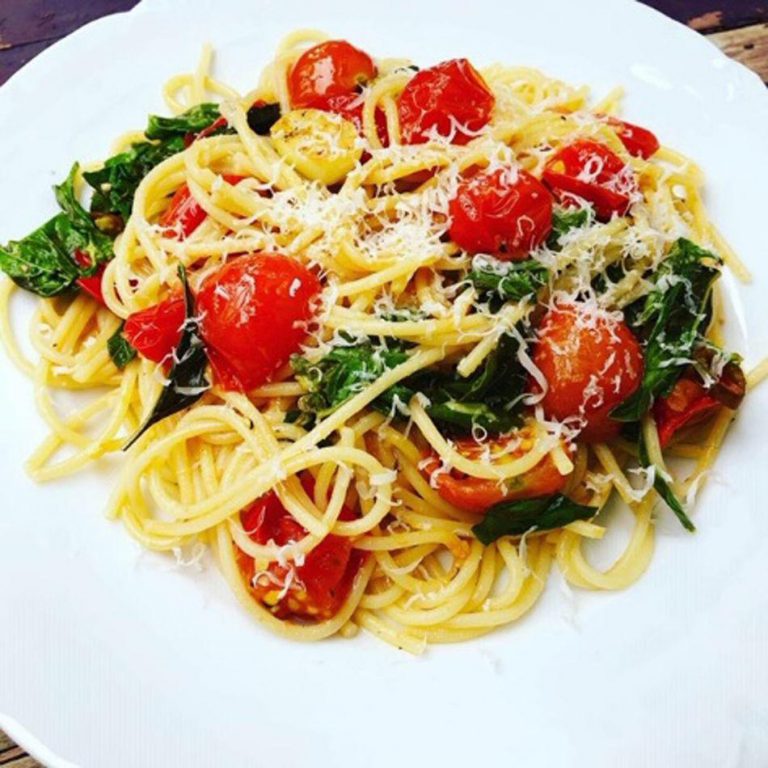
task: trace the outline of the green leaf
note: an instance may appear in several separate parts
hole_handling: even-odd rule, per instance
[[[638,454],[641,465],[646,468],[653,466],[654,470],[654,488],[662,499],[674,513],[680,522],[687,531],[693,532],[696,530],[694,525],[688,516],[682,504],[675,494],[660,468],[652,463],[649,456],[642,429],[641,428],[638,441]]]
[[[248,111],[247,116],[247,121],[251,130],[257,134],[262,136],[269,135],[271,127],[280,118],[281,114],[280,105],[276,103],[253,105]]]
[[[585,520],[594,517],[599,510],[595,507],[580,505],[559,493],[552,496],[497,503],[488,510],[480,523],[473,526],[472,531],[483,544],[487,545],[504,536],[521,536],[532,530],[540,531],[561,528],[577,520]]]
[[[501,303],[508,301],[519,301],[536,294],[541,287],[546,284],[549,276],[548,268],[536,261],[530,259],[521,262],[477,261],[467,277],[483,299],[494,299]]]
[[[183,284],[185,299],[186,317],[180,340],[174,352],[174,363],[169,376],[169,381],[164,387],[150,415],[141,427],[126,445],[123,450],[130,448],[151,426],[176,413],[189,407],[199,400],[210,385],[205,375],[208,361],[195,312],[194,298],[188,284],[184,267],[179,265],[179,276]]]
[[[149,116],[147,128],[145,132],[146,137],[151,140],[163,140],[178,137],[184,137],[188,134],[195,134],[207,128],[214,122],[221,117],[219,105],[212,103],[204,103],[194,107],[175,117],[165,117],[153,115]]]
[[[137,351],[126,338],[123,333],[124,323],[121,323],[119,327],[111,337],[107,340],[107,346],[110,357],[118,369],[122,370],[130,362],[136,357]]]
[[[703,334],[711,316],[711,298],[712,286],[720,274],[719,260],[714,254],[697,246],[687,239],[680,238],[673,245],[668,256],[654,275],[655,284],[636,320],[646,338],[644,375],[641,385],[633,395],[612,411],[611,417],[620,421],[637,421],[645,415],[657,397],[668,395],[684,369],[692,360],[695,347],[703,341]]]
[[[0,249],[0,268],[14,280],[20,287],[44,297],[54,296],[70,289],[78,278],[94,274],[100,264],[113,258],[112,241],[108,236],[101,232],[77,200],[74,191],[74,181],[79,167],[75,164],[64,182],[54,187],[57,201],[63,211],[19,241],[12,241]],[[88,257],[88,266],[79,266],[74,257],[76,251]]]
[[[291,363],[297,379],[310,393],[300,399],[301,410],[314,413],[321,418],[331,413],[349,399],[378,379],[386,371],[395,367],[408,359],[407,349],[398,342],[382,342],[375,347],[369,340],[361,343],[337,347],[319,361],[314,363],[301,356],[294,355]]]
[[[581,228],[594,220],[594,211],[589,207],[574,210],[568,209],[555,209],[553,213],[552,225],[552,229],[547,241],[547,246],[552,250],[560,250],[561,246],[560,239],[564,235],[573,229]]]

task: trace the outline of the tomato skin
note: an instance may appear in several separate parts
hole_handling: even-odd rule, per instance
[[[157,363],[168,362],[180,340],[186,315],[184,296],[176,295],[156,305],[132,314],[126,319],[123,330],[123,334],[130,344],[144,357]]]
[[[613,128],[630,155],[637,157],[648,159],[656,153],[660,147],[660,143],[654,133],[643,127],[612,117],[607,117],[603,119]]]
[[[716,398],[709,394],[701,383],[688,378],[680,378],[668,396],[659,399],[655,402],[653,410],[658,432],[660,445],[662,449],[668,446],[677,432],[687,426],[692,426],[705,420],[722,406]]]
[[[313,107],[337,114],[353,123],[361,135],[363,134],[363,112],[365,101],[364,95],[356,92],[350,92],[337,95],[322,100]],[[383,110],[377,108],[375,112],[375,120],[378,136],[383,146],[389,146],[389,140],[386,116]]]
[[[185,182],[174,194],[168,207],[161,216],[158,223],[164,230],[163,235],[168,238],[183,240],[194,232],[208,216],[207,212],[202,208],[192,195],[188,186]],[[247,177],[231,174],[226,174],[222,177],[231,185],[235,185]]]
[[[430,483],[434,481],[438,494],[447,502],[463,510],[476,513],[483,513],[492,506],[502,501],[511,501],[555,494],[564,488],[568,479],[558,471],[550,455],[545,456],[537,465],[522,475],[507,481],[505,488],[498,481],[471,477],[455,470],[448,473],[440,472],[441,462],[435,453],[423,467],[423,471]],[[501,450],[513,440],[522,440],[520,448],[509,453],[510,457],[517,458],[526,451],[525,441],[532,439],[533,431],[528,426],[509,435],[481,444],[470,438],[455,440],[455,447],[460,454],[470,459],[478,459],[490,445],[491,455]]]
[[[201,317],[200,326],[203,339],[218,382],[226,389],[246,391],[264,384],[299,348],[307,334],[303,325],[313,318],[312,302],[320,290],[320,282],[316,275],[293,258],[274,253],[258,253],[241,256],[230,261],[204,282],[197,296],[197,309]]]
[[[323,109],[322,103],[329,98],[352,92],[359,86],[374,78],[377,73],[376,66],[369,55],[344,40],[331,40],[319,44],[303,52],[292,67],[288,77],[288,87],[291,104],[293,108],[305,108],[309,107]]]
[[[495,97],[482,77],[467,59],[452,59],[416,73],[403,90],[398,103],[402,143],[407,144],[419,144],[428,142],[434,132],[446,137],[452,135],[451,143],[461,145],[465,144],[490,121],[492,111],[495,104]]]
[[[492,172],[482,171],[461,182],[456,195],[448,204],[451,223],[449,231],[452,240],[463,249],[471,253],[489,253],[502,260],[522,260],[546,239],[552,228],[553,196],[542,183],[526,171],[500,168]]]
[[[105,307],[106,305],[101,285],[102,279],[105,269],[105,265],[101,264],[93,275],[85,277],[81,277],[77,278],[76,283],[78,287]],[[73,255],[74,260],[80,268],[90,268],[93,263],[89,254],[80,250],[76,250]]]
[[[282,588],[267,578],[252,584],[255,568],[253,559],[240,551],[238,559],[241,570],[251,583],[251,591],[255,598],[272,606],[272,612],[280,618],[296,616],[321,620],[331,618],[339,609],[348,595],[355,577],[364,560],[364,553],[353,550],[351,538],[330,534],[307,554],[302,565],[294,567],[294,581],[281,599],[275,600],[275,592],[280,592]],[[263,545],[272,541],[279,547],[301,539],[308,533],[282,505],[276,493],[272,491],[259,499],[241,513],[241,524],[252,540]],[[266,569],[278,584],[285,583],[290,569],[274,562]],[[310,475],[304,475],[301,482],[309,496],[313,496],[314,484]],[[348,508],[343,506],[340,520],[352,520],[356,515]]]
[[[633,172],[618,155],[601,143],[590,140],[578,140],[557,151],[545,164],[543,180],[562,202],[573,201],[573,197],[582,198],[593,205],[598,219],[608,221],[615,213],[621,216],[627,213],[631,203],[631,195],[637,191],[637,180]]]
[[[549,310],[542,320],[532,358],[548,382],[548,388],[541,402],[546,417],[562,421],[573,418],[580,418],[586,423],[579,437],[587,442],[600,442],[617,437],[622,424],[610,418],[609,412],[638,389],[642,380],[644,361],[641,345],[624,322],[607,318],[603,314],[592,318],[581,304],[561,304]]]

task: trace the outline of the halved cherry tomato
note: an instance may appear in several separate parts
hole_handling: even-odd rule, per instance
[[[376,66],[369,55],[344,40],[331,40],[319,44],[303,52],[291,68],[288,78],[288,87],[291,104],[294,108],[305,108],[310,107],[322,109],[327,99],[354,91],[356,87],[364,84],[375,77],[377,73]]]
[[[509,167],[491,171],[482,171],[460,183],[455,197],[450,201],[449,210],[451,221],[449,233],[453,241],[466,251],[492,254],[503,260],[521,260],[545,240],[552,228],[553,197],[541,182],[525,171]]]
[[[270,606],[272,612],[280,618],[293,616],[323,620],[331,618],[339,609],[348,595],[356,575],[364,560],[364,553],[353,549],[351,539],[330,534],[306,555],[302,565],[288,566],[273,562],[257,576],[254,559],[238,550],[238,563],[241,571],[251,584],[251,591],[256,599]],[[241,525],[252,540],[263,545],[271,541],[280,547],[300,540],[308,533],[283,506],[275,492],[269,492],[241,513]],[[310,475],[303,475],[302,484],[309,496],[313,496],[314,484]],[[356,517],[350,509],[343,507],[339,517],[343,520],[352,520]]]
[[[295,259],[276,253],[258,253],[239,257],[229,262],[205,281],[197,295],[197,310],[201,316],[200,327],[207,352],[217,380],[224,388],[243,391],[255,388],[266,382],[297,351],[307,335],[306,326],[313,316],[312,302],[321,288],[318,277]]]
[[[465,144],[490,121],[491,113],[495,104],[495,97],[482,77],[467,59],[454,59],[420,71],[408,83],[401,94],[398,105],[403,144],[415,144],[426,143],[437,134],[444,137],[451,136],[451,143],[461,145]]]
[[[445,501],[466,511],[482,513],[495,504],[501,502],[551,495],[562,490],[567,482],[567,476],[561,475],[549,454],[530,470],[501,484],[497,481],[471,477],[454,469],[449,472],[440,471],[442,462],[434,453],[423,466],[424,474],[436,488],[439,494]],[[506,461],[518,458],[532,447],[533,430],[529,427],[524,427],[508,435],[481,444],[471,438],[455,440],[455,448],[460,454],[472,460],[477,460],[490,450],[490,456],[501,465]]]
[[[101,304],[106,306],[101,286],[105,265],[101,264],[93,275],[85,277],[81,277],[77,278],[76,283],[80,289],[84,291]],[[86,269],[91,267],[92,263],[91,257],[86,253],[80,250],[75,250],[73,257],[78,266]]]
[[[546,417],[558,420],[579,419],[584,426],[579,437],[589,442],[600,442],[617,436],[621,425],[609,416],[611,410],[637,390],[643,376],[644,360],[640,344],[625,323],[583,304],[575,303],[556,306],[547,312],[540,325],[532,359],[547,381],[548,388],[541,402]],[[538,389],[538,385],[532,382],[533,389]]]
[[[723,406],[733,409],[738,408],[746,392],[746,380],[740,366],[734,362],[729,362],[724,368],[718,380],[707,388],[693,368],[689,369],[676,383],[669,395],[656,399],[653,410],[661,447],[666,448],[680,429],[704,422]]]
[[[168,208],[164,211],[159,220],[160,226],[164,227],[163,235],[168,238],[183,239],[187,237],[199,227],[208,216],[207,212],[202,208],[192,195],[188,185],[184,184],[176,192],[172,198]],[[224,174],[223,178],[231,185],[235,185],[247,177],[231,174]]]
[[[181,295],[176,295],[158,304],[130,315],[125,322],[123,333],[128,342],[144,357],[157,363],[168,362],[181,337],[185,316],[185,301]]]
[[[316,104],[315,108],[337,114],[353,123],[361,134],[363,133],[363,112],[365,101],[364,94],[353,92],[336,95],[320,101]],[[389,142],[386,115],[382,109],[377,108],[375,112],[375,120],[378,136],[383,146],[388,146]]]
[[[604,121],[612,127],[631,156],[648,159],[659,150],[660,144],[656,136],[649,130],[637,125],[612,117],[603,117]]]
[[[584,139],[569,144],[557,151],[546,163],[543,174],[543,180],[563,203],[574,202],[574,198],[586,200],[594,206],[597,217],[602,220],[608,220],[615,214],[624,215],[629,208],[632,196],[638,187],[634,172],[618,155],[601,143]]]

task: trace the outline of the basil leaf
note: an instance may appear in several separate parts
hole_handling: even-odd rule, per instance
[[[659,467],[653,465],[648,454],[646,443],[641,428],[638,441],[638,450],[640,463],[644,468],[654,467],[654,488],[662,499],[673,512],[686,530],[692,532],[696,530],[694,525],[688,516],[682,504],[675,494],[670,485],[664,477],[662,472]]]
[[[44,297],[54,296],[70,289],[78,278],[95,274],[99,264],[109,260],[113,255],[111,238],[101,232],[77,200],[74,191],[74,180],[78,171],[78,165],[74,164],[65,182],[54,187],[56,198],[63,211],[19,241],[12,241],[0,249],[0,268],[14,280],[20,287]],[[79,267],[74,257],[77,252],[88,259],[87,266]]]
[[[256,134],[264,136],[269,134],[271,128],[277,121],[281,115],[280,105],[276,103],[255,105],[250,108],[247,113],[247,121],[249,126]]]
[[[491,507],[485,514],[481,522],[472,527],[473,533],[485,546],[504,536],[520,536],[533,529],[539,531],[560,528],[574,521],[590,519],[597,514],[599,508],[581,505],[560,494],[556,494],[552,496],[501,502]]]
[[[375,381],[386,371],[409,359],[406,346],[396,342],[383,342],[376,346],[367,341],[362,343],[337,347],[315,364],[297,354],[292,357],[291,364],[297,379],[310,392],[299,400],[299,406],[303,411],[314,413],[321,418],[331,413],[349,399]],[[391,392],[389,402],[381,408],[393,405],[393,394]]]
[[[686,366],[692,361],[694,349],[703,339],[703,333],[711,315],[711,298],[712,286],[720,274],[720,261],[714,254],[697,246],[687,239],[680,238],[673,245],[667,258],[656,272],[654,288],[647,297],[636,321],[646,338],[644,375],[639,389],[629,398],[611,412],[611,417],[619,421],[638,421],[649,409],[657,396],[668,395]]]
[[[151,140],[163,140],[176,137],[184,137],[188,134],[195,134],[207,128],[214,122],[221,117],[219,105],[212,103],[204,103],[194,107],[175,117],[165,117],[153,115],[149,116],[145,136]]]
[[[110,357],[117,368],[121,370],[136,357],[137,352],[124,335],[123,331],[125,323],[121,323],[119,327],[111,337],[107,340],[107,346]]]
[[[182,281],[185,296],[186,318],[180,340],[174,353],[174,363],[169,376],[169,381],[164,387],[150,415],[138,431],[122,450],[127,450],[153,425],[170,416],[189,407],[199,400],[210,385],[205,375],[208,361],[195,312],[194,298],[188,284],[184,268],[179,265],[179,276]]]
[[[595,215],[591,207],[585,207],[577,210],[559,209],[553,210],[552,229],[547,240],[547,246],[552,250],[560,250],[561,247],[560,238],[572,229],[581,228],[593,221]]]
[[[91,212],[98,215],[119,214],[125,221],[129,218],[132,210],[134,195],[140,183],[150,170],[161,162],[185,149],[185,142],[183,136],[176,136],[157,143],[141,142],[133,144],[128,150],[108,159],[101,169],[83,173],[84,178],[95,190],[91,204]]]
[[[485,299],[495,299],[502,303],[508,301],[519,301],[535,294],[548,281],[549,271],[545,266],[536,261],[530,259],[520,262],[508,262],[480,260],[476,260],[467,278],[476,289],[481,297]]]

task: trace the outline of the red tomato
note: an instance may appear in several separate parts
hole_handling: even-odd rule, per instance
[[[495,104],[495,98],[483,78],[466,59],[454,59],[420,71],[409,82],[401,94],[398,106],[403,144],[415,144],[426,143],[436,134],[446,137],[451,136],[451,144],[465,144],[490,121],[491,113]]]
[[[657,399],[653,409],[661,447],[667,447],[676,433],[687,426],[692,426],[705,420],[721,407],[721,403],[707,391],[700,382],[687,378],[680,378],[671,392],[667,397]]]
[[[679,430],[705,421],[723,406],[734,410],[738,408],[746,393],[746,379],[739,364],[732,361],[726,364],[720,373],[719,378],[707,388],[694,369],[688,369],[676,383],[669,395],[656,399],[653,410],[661,447],[665,449]],[[711,362],[712,354],[710,350],[703,349],[697,355],[697,359],[704,364]]]
[[[637,189],[637,180],[632,170],[622,159],[606,146],[591,140],[578,140],[560,149],[547,161],[543,174],[543,179],[564,203],[580,198],[592,204],[599,219],[608,220],[615,214],[624,215],[630,206],[631,196]]]
[[[76,283],[78,287],[101,304],[106,306],[101,285],[105,267],[102,263],[92,276],[77,278]],[[72,256],[80,268],[90,268],[92,263],[90,255],[77,249]]]
[[[124,336],[129,342],[143,357],[158,363],[168,362],[180,339],[186,315],[184,298],[180,295],[176,295],[156,305],[132,314],[126,319],[123,331]]]
[[[176,192],[172,198],[168,208],[164,211],[159,220],[159,225],[165,228],[163,233],[166,238],[185,239],[201,225],[208,215],[192,195],[188,185],[184,184]],[[247,177],[231,174],[226,174],[222,176],[230,185],[235,185]]]
[[[294,108],[313,107],[323,109],[323,103],[329,98],[353,92],[357,86],[362,85],[376,76],[377,72],[374,62],[366,53],[343,40],[331,40],[315,46],[305,51],[297,60],[291,69],[288,78],[288,87],[291,104]]]
[[[320,284],[316,275],[294,259],[275,253],[259,253],[242,256],[229,262],[204,282],[197,296],[197,309],[201,317],[201,332],[216,378],[224,388],[246,391],[264,384],[298,349],[307,336],[305,324],[313,318],[312,302],[320,290]]]
[[[640,126],[612,117],[605,117],[605,121],[613,128],[630,155],[647,159],[658,151],[660,144],[656,136],[650,131]]]
[[[424,475],[435,485],[440,496],[446,501],[466,511],[482,513],[495,504],[501,502],[552,495],[562,490],[567,482],[567,476],[560,475],[549,453],[540,463],[522,475],[511,479],[502,485],[497,481],[471,477],[454,469],[447,473],[440,471],[441,463],[437,455],[432,455],[423,468]],[[533,432],[530,427],[524,427],[511,434],[486,443],[479,443],[470,438],[455,440],[455,447],[460,454],[470,459],[477,460],[489,449],[501,464],[506,459],[517,459],[530,449]],[[510,449],[512,441],[519,444]],[[509,453],[499,454],[506,449]]]
[[[363,93],[351,92],[334,96],[323,100],[314,107],[337,114],[353,123],[357,128],[359,133],[363,134],[363,111],[365,100]],[[375,114],[375,120],[378,136],[383,146],[388,146],[389,141],[386,116],[383,110],[377,108]]]
[[[273,613],[282,618],[294,616],[323,620],[331,618],[339,609],[348,595],[355,577],[364,559],[363,553],[353,550],[351,539],[330,534],[307,554],[302,565],[291,567],[272,562],[264,573],[255,579],[255,565],[253,559],[239,551],[238,560],[241,570],[251,584],[252,594],[260,601],[270,606]],[[307,532],[282,505],[276,493],[270,491],[241,513],[241,524],[251,539],[260,544],[266,544],[272,541],[280,547],[302,539]],[[310,476],[304,475],[302,482],[308,495],[312,496],[314,485]],[[340,515],[341,520],[352,520],[356,516],[345,506]]]
[[[185,146],[189,146],[197,140],[213,135],[217,131],[228,126],[228,121],[223,116],[218,118],[210,125],[197,133],[190,133],[185,136]]]
[[[541,182],[525,171],[509,168],[481,172],[461,182],[456,195],[450,202],[449,209],[451,223],[449,232],[452,240],[463,249],[471,253],[479,252],[492,254],[503,260],[521,260],[546,239],[552,228],[553,197]]]
[[[621,425],[609,417],[609,412],[637,390],[642,380],[644,361],[640,344],[625,323],[576,303],[559,306],[549,310],[542,320],[533,354],[533,361],[548,382],[548,389],[541,403],[546,417],[561,421],[578,418],[585,424],[580,437],[589,442],[600,442],[617,436]]]

